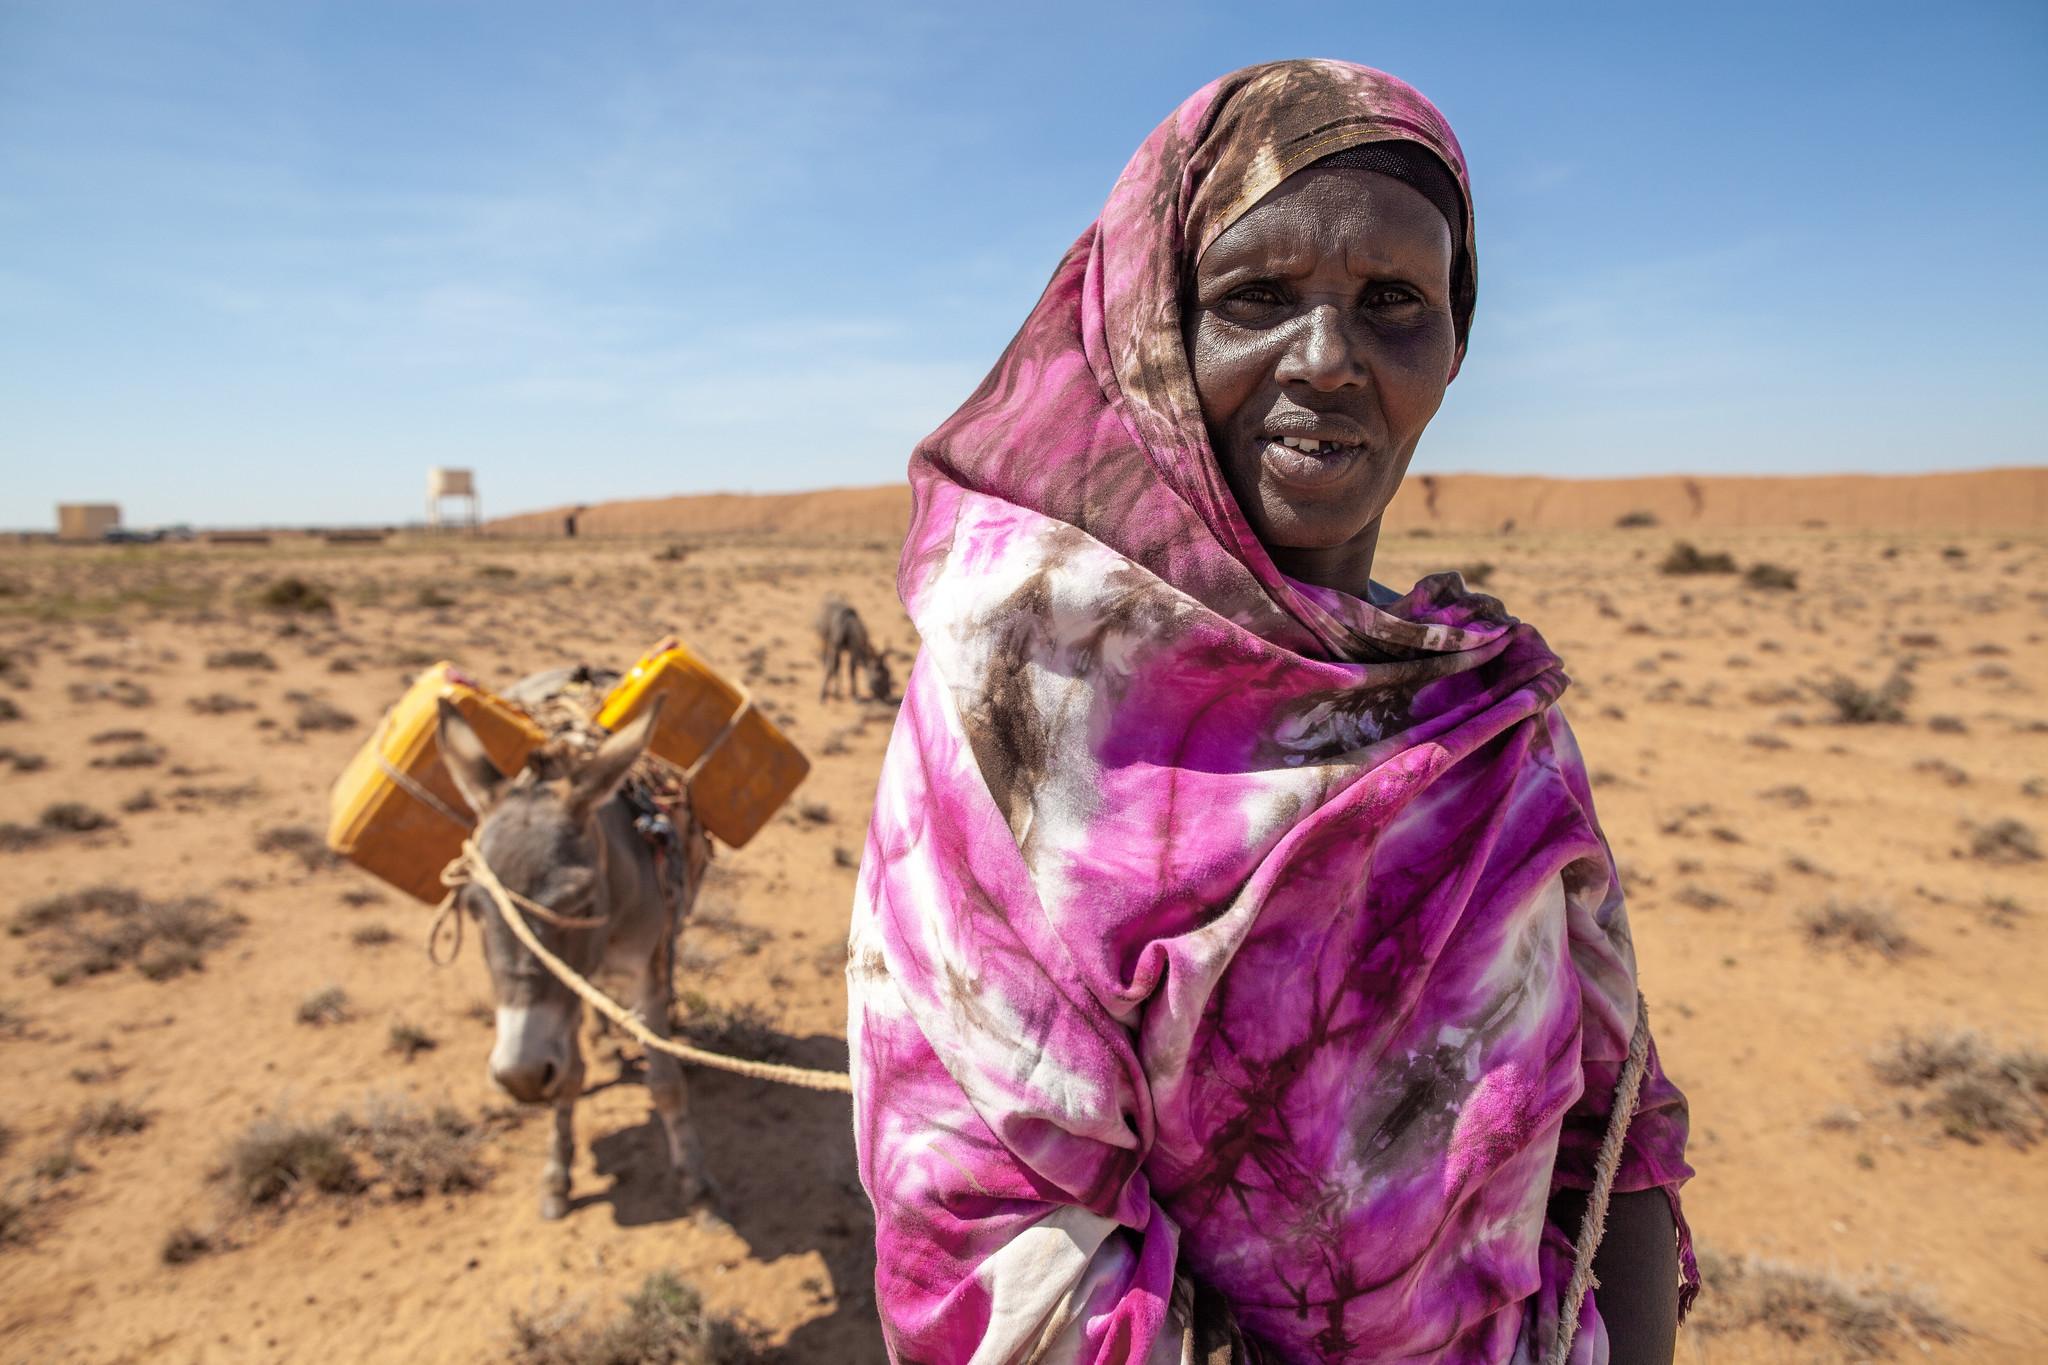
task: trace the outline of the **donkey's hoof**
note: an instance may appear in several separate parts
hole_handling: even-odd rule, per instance
[[[566,1192],[560,1193],[550,1192],[543,1195],[540,1207],[540,1217],[546,1221],[554,1221],[562,1219],[568,1214],[570,1207],[569,1199]]]

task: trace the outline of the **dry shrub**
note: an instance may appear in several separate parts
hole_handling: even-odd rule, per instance
[[[145,1111],[118,1097],[88,1105],[74,1121],[70,1131],[74,1138],[104,1139],[141,1133],[149,1126],[150,1118]]]
[[[353,715],[319,699],[306,701],[298,710],[294,720],[295,727],[302,731],[341,731],[353,729],[358,723]]]
[[[67,687],[67,694],[74,703],[84,704],[101,701],[108,701],[132,709],[145,708],[153,704],[154,696],[147,687],[124,678],[116,678],[106,682],[74,682]]]
[[[491,1174],[480,1153],[488,1134],[485,1126],[444,1105],[424,1115],[402,1101],[372,1101],[361,1121],[342,1117],[335,1120],[335,1132],[351,1145],[359,1147],[376,1167],[376,1179],[392,1199],[413,1200],[431,1193],[448,1194],[481,1189]]]
[[[219,651],[209,654],[205,660],[205,668],[219,670],[240,670],[275,671],[277,666],[273,658],[262,650],[235,649]]]
[[[36,848],[47,842],[50,837],[49,831],[35,826],[24,825],[13,821],[0,821],[0,852],[18,852]]]
[[[144,977],[157,982],[203,968],[205,953],[231,940],[246,922],[240,914],[222,911],[212,900],[200,896],[155,902],[128,888],[104,885],[40,900],[19,911],[9,925],[12,936],[38,936],[45,953],[45,969],[53,985],[65,985],[77,977],[103,974],[132,963]]]
[[[1708,1336],[1759,1326],[1795,1344],[1812,1339],[1839,1344],[1857,1357],[1888,1358],[1903,1344],[1930,1341],[1948,1344],[1962,1336],[1962,1329],[1916,1291],[1900,1288],[1849,1284],[1812,1272],[1745,1257],[1733,1259],[1702,1249],[1699,1258],[1703,1292],[1688,1322],[1692,1330]]]
[[[41,812],[38,823],[46,830],[65,833],[87,833],[111,827],[117,823],[113,818],[83,803],[72,801],[52,803]]]
[[[1766,591],[1793,591],[1797,589],[1798,581],[1796,572],[1768,562],[1758,562],[1750,567],[1744,576],[1744,583],[1749,588]]]
[[[24,774],[40,771],[47,766],[47,758],[41,754],[7,747],[0,747],[0,764],[5,764],[15,773]]]
[[[1900,673],[1895,673],[1876,689],[1865,687],[1839,674],[1816,687],[1817,693],[1834,707],[1836,724],[1900,724],[1906,719],[1903,704],[1912,694],[1912,684]]]
[[[254,708],[255,703],[231,694],[216,692],[205,696],[188,699],[187,706],[196,713],[204,715],[220,715]]]
[[[166,752],[160,747],[146,743],[130,745],[111,754],[97,756],[90,760],[89,766],[96,768],[127,769],[156,766],[162,762]]]
[[[258,852],[298,857],[306,871],[319,871],[337,866],[340,860],[327,846],[323,836],[311,828],[300,826],[270,828],[259,833],[255,845]]]
[[[321,585],[294,575],[273,581],[257,594],[257,603],[266,609],[290,613],[332,614],[334,606],[330,593]]]
[[[457,599],[432,584],[424,584],[417,589],[414,599],[415,605],[424,609],[437,609],[450,607],[456,604]]]
[[[1996,864],[2012,864],[2042,860],[2042,854],[2037,836],[2031,829],[2014,819],[2001,819],[1990,824],[1972,828],[1971,857]]]
[[[1987,1135],[1999,1135],[2024,1148],[2042,1136],[2047,1119],[2039,1099],[2048,1089],[2048,1057],[2030,1046],[1999,1054],[1974,1033],[1903,1035],[1872,1060],[1873,1071],[1881,1082],[1921,1090],[1939,1086],[1938,1091],[1923,1107],[1923,1112],[1937,1120],[1945,1134],[1974,1144]]]
[[[394,941],[397,935],[381,922],[358,926],[350,935],[351,942],[358,947],[372,948],[386,945]]]
[[[1638,509],[1624,514],[1616,520],[1615,526],[1619,529],[1635,529],[1652,528],[1660,524],[1654,512]]]
[[[388,1050],[399,1055],[408,1062],[414,1059],[418,1054],[435,1049],[439,1041],[419,1026],[399,1021],[391,1026],[388,1037]]]
[[[343,1144],[339,1120],[317,1125],[299,1124],[275,1117],[259,1119],[229,1148],[223,1173],[232,1199],[247,1208],[279,1204],[305,1189],[328,1194],[359,1191],[364,1183],[353,1157]]]
[[[1461,567],[1458,571],[1466,586],[1473,589],[1483,588],[1489,582],[1496,570],[1496,566],[1489,562],[1484,561]]]
[[[708,1314],[698,1293],[665,1270],[649,1275],[638,1291],[626,1300],[626,1314],[597,1328],[584,1327],[575,1311],[546,1320],[512,1313],[512,1361],[517,1365],[748,1365],[765,1360],[744,1328],[725,1318]]]
[[[182,1265],[225,1248],[223,1241],[214,1234],[203,1232],[188,1225],[180,1224],[168,1233],[161,1250],[161,1260],[168,1265]]]
[[[1724,552],[1703,553],[1689,542],[1680,541],[1675,543],[1659,567],[1661,573],[1668,575],[1730,574],[1737,572],[1737,566],[1732,556]]]
[[[296,1011],[296,1020],[302,1024],[317,1027],[347,1022],[351,1015],[347,992],[337,985],[327,987],[309,996],[301,1002]]]
[[[1824,907],[1806,912],[1802,917],[1802,923],[1810,942],[1816,947],[1839,946],[1855,949],[1869,949],[1893,961],[1918,945],[1901,929],[1891,912],[1866,905],[1840,902],[1831,898]]]
[[[32,1240],[31,1207],[28,1202],[16,1199],[8,1195],[0,1194],[0,1246],[25,1246]]]

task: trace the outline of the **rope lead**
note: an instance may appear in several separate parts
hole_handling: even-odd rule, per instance
[[[730,1057],[656,1035],[636,1014],[625,1009],[543,946],[521,913],[521,907],[540,911],[542,919],[565,928],[597,927],[604,919],[561,917],[503,886],[470,839],[464,841],[462,851],[441,873],[442,883],[450,888],[428,938],[430,957],[443,920],[452,914],[456,922],[456,948],[460,946],[460,913],[454,909],[460,886],[471,884],[483,887],[516,937],[556,978],[597,1011],[646,1047],[691,1063],[747,1077],[826,1092],[851,1093],[849,1074]]]

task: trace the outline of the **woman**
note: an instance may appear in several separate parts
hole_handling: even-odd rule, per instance
[[[1685,1103],[1650,1057],[1620,1158],[1594,1292],[1572,1313],[1573,1244],[1639,1007],[1623,901],[1575,744],[1555,704],[1567,681],[1536,632],[1446,574],[1397,595],[1369,581],[1380,519],[1463,356],[1476,285],[1471,206],[1461,150],[1438,111],[1404,83],[1365,68],[1320,60],[1250,67],[1198,91],[1145,141],[989,379],[913,457],[914,518],[898,582],[924,643],[887,756],[855,909],[849,977],[860,1171],[877,1211],[878,1303],[898,1361],[1530,1361],[1557,1344],[1574,1362],[1669,1360],[1680,1297],[1697,1283],[1675,1193],[1684,1179]]]

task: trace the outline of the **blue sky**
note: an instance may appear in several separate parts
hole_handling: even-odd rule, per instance
[[[132,524],[386,521],[418,516],[427,464],[474,465],[489,512],[623,496],[885,482],[986,371],[1138,142],[1191,89],[1234,66],[1296,54],[1346,57],[1402,74],[1446,110],[1475,169],[1482,274],[1471,357],[1419,452],[1417,470],[1562,474],[1909,471],[2048,461],[2048,7],[2035,3],[1650,6],[1450,5],[891,5],[159,3],[0,0],[0,526],[46,525],[56,500],[116,499]]]

